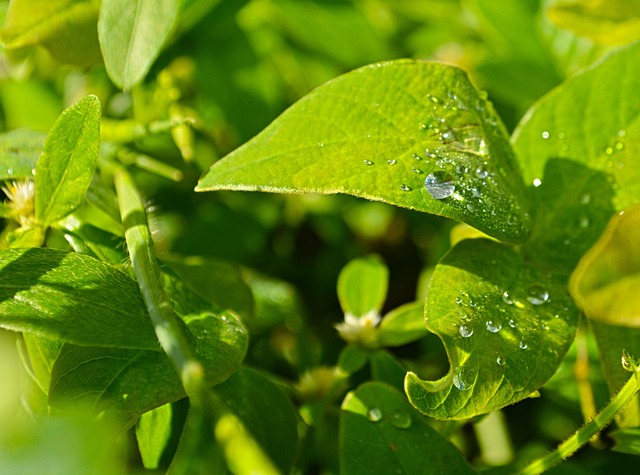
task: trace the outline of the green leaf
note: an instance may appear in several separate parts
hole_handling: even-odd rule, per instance
[[[613,450],[634,455],[640,455],[640,427],[632,427],[630,428],[617,430],[609,435],[615,442]]]
[[[347,374],[354,374],[366,365],[368,358],[368,352],[361,345],[349,344],[342,349],[339,356],[337,366],[340,370]]]
[[[128,90],[142,80],[159,54],[168,37],[172,31],[178,15],[180,4],[179,0],[102,0],[98,22],[98,34],[107,72],[115,85],[123,89]]]
[[[554,3],[545,11],[550,19],[560,27],[572,30],[576,35],[590,38],[599,43],[610,45],[622,45],[630,43],[640,38],[640,3],[626,0],[561,0]]]
[[[298,441],[296,412],[290,400],[281,388],[265,376],[254,370],[242,368],[227,380],[216,387],[215,391],[232,411],[237,415],[251,435],[282,473],[290,473],[295,456]]]
[[[379,314],[386,299],[388,284],[388,269],[379,257],[375,256],[365,258],[355,259],[351,261],[343,268],[338,277],[337,290],[340,303],[345,314],[350,314],[355,317],[362,317],[371,313]]]
[[[100,59],[100,54],[95,26],[98,14],[96,2],[89,0],[11,0],[5,23],[0,33],[0,40],[7,49],[13,49],[36,45],[44,46],[53,57],[62,62],[82,66],[86,66],[98,63]]]
[[[491,106],[471,84],[463,71],[453,66],[419,61],[401,60],[370,65],[339,77],[318,88],[292,106],[256,137],[214,165],[202,178],[196,190],[241,190],[302,193],[344,193],[449,217],[463,221],[499,239],[517,242],[524,240],[529,232],[528,204],[521,178],[503,127]]]
[[[45,134],[27,129],[20,129],[0,134],[0,180],[23,179],[33,177],[33,171],[36,167],[36,163],[41,153],[44,144]]]
[[[637,293],[640,286],[640,206],[636,206],[614,217],[599,240],[583,257],[572,275],[570,283],[570,291],[576,302],[588,318],[611,324],[635,327],[640,327],[640,298]]]
[[[0,250],[0,326],[13,331],[31,332],[44,336],[82,345],[145,349],[161,351],[135,281],[109,265],[87,256],[48,248]]]
[[[36,217],[42,225],[47,226],[63,218],[82,204],[93,176],[98,155],[100,139],[100,104],[97,97],[89,95],[64,111],[53,126],[45,141],[42,154],[37,163],[35,181],[36,185],[35,204]]]
[[[460,242],[443,258],[434,271],[425,308],[427,328],[440,337],[446,349],[451,367],[447,375],[436,381],[422,381],[413,372],[407,375],[405,386],[410,401],[423,413],[439,419],[464,419],[495,410],[523,399],[541,387],[556,371],[572,342],[577,328],[578,312],[564,286],[535,268],[528,265],[510,248],[491,240],[475,239]]]
[[[136,437],[140,453],[144,467],[148,470],[158,469],[162,454],[169,440],[171,433],[172,406],[169,404],[165,404],[149,412],[142,414],[136,425]]]
[[[369,356],[372,376],[374,380],[388,384],[400,391],[404,390],[404,381],[407,371],[397,359],[386,350],[374,350]]]
[[[456,448],[431,427],[427,423],[424,418],[411,407],[401,393],[385,384],[372,382],[364,384],[346,396],[342,405],[340,425],[340,434],[341,448],[340,453],[341,473],[353,475],[390,474],[471,474],[476,473],[466,462]]]
[[[640,152],[640,105],[635,99],[640,86],[640,44],[635,44],[609,56],[587,71],[568,80],[539,101],[524,118],[513,135],[513,143],[523,170],[525,181],[531,185],[535,205],[533,233],[524,250],[525,255],[559,272],[569,274],[580,258],[596,241],[614,212],[627,209],[640,199],[640,163],[636,158]]]
[[[377,335],[377,341],[380,346],[389,347],[406,345],[429,334],[424,325],[424,306],[423,302],[413,302],[401,306],[393,310],[384,316],[378,328]]]

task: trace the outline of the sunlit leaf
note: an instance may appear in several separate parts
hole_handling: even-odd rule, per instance
[[[149,470],[158,468],[162,454],[169,440],[171,433],[172,406],[169,404],[165,404],[149,412],[142,414],[136,425],[136,437],[141,457],[145,468]]]
[[[338,278],[337,291],[341,306],[343,311],[357,317],[361,317],[371,313],[379,313],[386,299],[388,283],[388,269],[379,257],[375,256],[352,260],[342,270]]]
[[[447,375],[436,381],[423,381],[414,372],[407,375],[405,386],[410,401],[422,412],[438,419],[464,419],[495,410],[523,399],[541,387],[555,372],[571,344],[577,327],[578,313],[565,287],[535,268],[526,264],[519,255],[509,248],[492,240],[473,239],[460,242],[443,258],[434,271],[425,308],[425,322],[428,329],[440,337],[448,354],[451,367]]]
[[[402,60],[371,65],[341,76],[323,85],[296,103],[256,137],[214,165],[201,180],[196,190],[243,190],[300,193],[344,193],[449,217],[463,221],[499,239],[516,242],[524,240],[529,232],[528,204],[521,178],[503,127],[491,106],[471,84],[463,71],[446,64]]]

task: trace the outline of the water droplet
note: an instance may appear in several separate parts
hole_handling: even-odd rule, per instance
[[[528,345],[526,341],[525,340],[521,340],[519,343],[519,348],[524,350],[528,348]]]
[[[429,94],[427,97],[430,101],[436,104],[439,103],[439,99],[438,98],[434,96]]]
[[[395,427],[401,429],[406,429],[411,427],[412,421],[411,417],[408,413],[402,412],[395,412],[391,417],[391,424]]]
[[[518,323],[513,319],[510,319],[508,323],[511,328],[516,328],[518,327]]]
[[[440,141],[443,143],[449,143],[456,140],[455,134],[450,130],[443,132],[440,136]]]
[[[609,146],[605,148],[605,153],[608,155],[612,155],[614,151],[613,147]]]
[[[318,145],[320,147],[324,147],[324,143],[323,142],[319,142]]]
[[[435,158],[436,156],[436,154],[429,149],[425,149],[425,154],[426,158]]]
[[[374,164],[372,161],[364,159],[366,160],[363,161],[365,165],[370,166]]]
[[[13,175],[14,171],[12,168],[8,168],[7,172],[9,176],[10,175]]]
[[[426,130],[428,127],[429,126],[425,123],[420,123],[419,126],[422,130]]]
[[[458,296],[455,298],[455,302],[459,305],[464,305],[464,301],[463,301],[462,297]]]
[[[451,196],[455,190],[455,185],[449,176],[441,172],[436,172],[428,175],[425,180],[425,188],[433,199],[443,199]]]
[[[489,174],[487,170],[482,167],[478,167],[476,170],[476,176],[481,179],[483,179],[487,178],[488,174]]]
[[[533,181],[533,186],[535,187],[539,187],[542,183],[542,182],[539,178],[535,178]]]
[[[549,297],[549,293],[542,287],[538,285],[534,285],[529,288],[527,299],[531,304],[535,305],[539,305],[543,304],[548,301]]]
[[[474,332],[473,328],[469,325],[465,324],[461,325],[460,324],[459,331],[460,335],[464,338],[467,338],[472,336]]]
[[[391,159],[387,161],[387,164],[390,165],[394,165],[398,162],[394,159]]]
[[[615,145],[614,144],[616,150],[620,151],[624,149],[624,143],[622,142],[616,142]]]
[[[422,174],[423,172],[423,171],[419,169],[414,167],[413,169],[412,167],[412,172],[416,174]]]
[[[589,204],[591,201],[592,196],[588,193],[585,193],[581,198],[580,200],[581,204]]]
[[[502,295],[502,300],[509,305],[512,305],[514,302],[514,300],[508,291],[505,291]]]
[[[368,411],[367,416],[368,419],[373,422],[377,422],[381,420],[382,418],[382,411],[377,408],[373,408]]]
[[[506,359],[501,356],[499,356],[496,360],[496,362],[497,364],[502,366],[505,365],[506,361]]]
[[[492,333],[496,333],[500,331],[502,328],[502,324],[500,321],[492,320],[487,320],[486,323],[486,327],[488,331]]]
[[[222,317],[221,315],[221,318],[222,322],[227,323],[229,322],[228,317],[223,315]]]
[[[550,133],[547,131],[543,131],[541,134],[542,138],[546,140],[547,139],[550,137]]]
[[[617,133],[617,134],[619,137],[623,137],[626,136],[626,131],[624,130],[619,130]]]
[[[400,187],[401,190],[404,191],[411,191],[411,189],[408,185],[404,184],[401,184]]]
[[[579,227],[585,229],[589,227],[590,222],[589,218],[585,215],[583,215],[579,217],[578,222]]]
[[[550,328],[546,325],[548,324],[542,323],[541,326],[542,330],[546,330],[545,331],[549,329]]]
[[[563,140],[566,138],[566,134],[562,131],[558,133],[558,139]]]
[[[421,158],[418,154],[414,153],[413,155],[412,153],[412,157],[416,160],[420,161],[421,159]]]
[[[36,174],[36,168],[34,168],[31,170],[31,173],[34,177]]]
[[[453,383],[455,387],[462,391],[470,390],[471,385],[465,380],[462,367],[458,367],[454,372],[453,379]]]

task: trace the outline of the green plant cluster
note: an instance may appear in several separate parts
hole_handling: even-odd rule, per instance
[[[173,474],[474,474],[601,473],[605,470],[634,471],[640,454],[640,328],[640,2],[617,0],[13,0],[0,2],[0,179],[4,196],[0,214],[0,474],[65,474],[164,473]]]

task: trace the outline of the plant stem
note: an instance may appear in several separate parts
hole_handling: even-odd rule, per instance
[[[194,355],[190,332],[184,323],[175,313],[165,291],[156,257],[143,203],[129,174],[122,168],[115,173],[115,182],[121,216],[125,231],[125,237],[135,275],[158,339],[162,348],[168,356],[188,394],[196,392],[202,387],[203,368]]]
[[[523,469],[517,473],[520,475],[537,475],[551,468],[570,456],[576,451],[584,445],[594,436],[602,430],[611,422],[618,412],[624,408],[636,394],[640,389],[640,380],[638,370],[634,368],[634,373],[621,389],[611,400],[607,406],[590,421],[581,428],[568,439],[560,444],[556,450],[539,459],[534,461]]]

